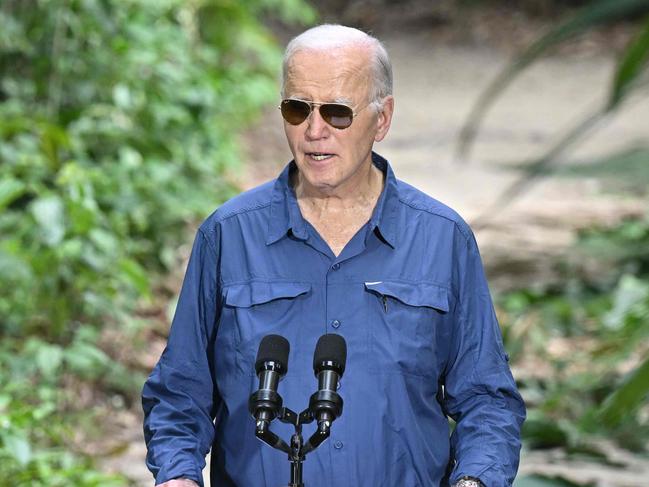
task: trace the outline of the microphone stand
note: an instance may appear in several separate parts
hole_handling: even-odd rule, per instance
[[[334,420],[342,414],[343,400],[337,392],[338,381],[344,372],[346,357],[346,343],[340,335],[330,334],[319,338],[314,356],[314,371],[318,379],[318,391],[311,395],[308,408],[298,414],[282,405],[282,398],[277,392],[277,384],[281,376],[285,373],[289,347],[288,342],[283,337],[276,335],[269,335],[262,339],[257,358],[255,369],[260,379],[260,388],[249,397],[248,409],[256,421],[255,436],[267,444],[287,454],[291,465],[290,481],[287,487],[304,487],[303,478],[303,463],[307,454],[314,450],[330,436],[330,428]],[[270,423],[276,418],[286,424],[292,424],[295,430],[289,445],[270,430]],[[302,435],[302,425],[310,423],[317,420],[316,430],[305,444]],[[284,359],[276,361],[276,355]]]
[[[272,447],[288,454],[288,458],[291,463],[290,480],[288,487],[305,487],[303,481],[303,463],[307,454],[314,450],[330,436],[330,430],[333,419],[341,414],[343,401],[337,393],[328,391],[320,391],[311,396],[310,407],[298,414],[286,407],[282,407],[278,413],[277,419],[286,424],[293,424],[295,431],[290,440],[290,446],[269,429],[270,421],[262,418],[257,421],[255,435],[261,440]],[[323,406],[321,401],[319,410],[324,412],[316,430],[305,444],[303,441],[302,432],[302,425],[312,423],[316,418],[312,407],[317,399],[321,400],[326,397],[327,402]]]

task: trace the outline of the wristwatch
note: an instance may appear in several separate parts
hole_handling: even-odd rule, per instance
[[[456,483],[455,483],[453,487],[484,487],[484,486],[480,480],[472,477],[463,477]]]

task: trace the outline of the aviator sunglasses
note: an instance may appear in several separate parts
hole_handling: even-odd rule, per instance
[[[347,128],[351,125],[353,120],[367,105],[355,112],[351,106],[341,103],[314,102],[291,98],[281,100],[279,108],[284,119],[291,125],[299,125],[307,119],[316,106],[318,107],[320,115],[326,123],[338,129],[343,129]]]

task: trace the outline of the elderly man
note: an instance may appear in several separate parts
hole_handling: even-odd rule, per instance
[[[467,224],[451,209],[395,178],[389,163],[371,149],[388,134],[394,109],[390,60],[378,40],[349,27],[324,25],[306,31],[288,44],[284,60],[281,109],[286,136],[294,158],[277,179],[231,199],[211,215],[198,230],[167,346],[143,390],[148,466],[163,487],[201,484],[205,456],[211,448],[211,486],[276,487],[288,484],[289,470],[286,455],[267,446],[254,437],[255,424],[248,411],[247,399],[258,388],[253,365],[260,340],[269,333],[285,336],[291,344],[290,369],[279,390],[287,406],[300,411],[316,388],[311,363],[316,340],[327,332],[344,336],[348,349],[347,365],[339,393],[344,399],[344,412],[331,428],[331,437],[307,457],[303,470],[307,487],[427,487],[445,485],[501,487],[511,485],[517,469],[524,407],[511,375],[475,241]],[[274,421],[273,430],[286,439],[291,429]],[[457,422],[451,435],[448,416]]]

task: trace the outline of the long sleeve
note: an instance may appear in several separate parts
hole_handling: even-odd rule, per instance
[[[459,302],[445,377],[443,403],[446,413],[457,422],[451,438],[452,470],[449,478],[451,485],[464,476],[478,477],[486,487],[503,487],[511,485],[518,469],[520,446],[520,430],[525,417],[525,407],[509,368],[507,355],[504,351],[501,335],[475,240],[470,233],[460,254],[458,276],[460,281],[457,287]]]
[[[144,431],[148,451],[147,464],[158,484],[179,477],[186,477],[203,485],[202,470],[214,436],[213,414],[218,401],[212,373],[212,360],[210,354],[210,343],[214,333],[217,318],[218,264],[218,241],[213,234],[207,234],[200,228],[194,243],[170,332],[167,345],[159,361],[143,387],[142,402],[145,416]]]

